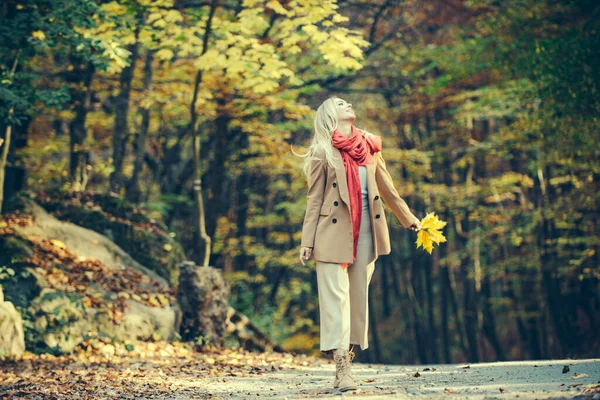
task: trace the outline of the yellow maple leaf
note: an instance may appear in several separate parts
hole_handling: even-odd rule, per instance
[[[433,243],[431,237],[426,231],[422,229],[418,232],[417,237],[417,242],[416,240],[417,248],[421,246],[427,251],[431,254],[431,253],[433,249]]]
[[[422,246],[430,255],[433,250],[433,243],[439,244],[446,241],[446,238],[440,230],[442,228],[447,224],[447,222],[439,220],[435,213],[433,212],[427,214],[421,223],[422,229],[418,233],[416,243],[417,247]]]

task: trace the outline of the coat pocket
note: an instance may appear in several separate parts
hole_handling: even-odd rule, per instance
[[[321,215],[329,215],[331,210],[331,206],[329,205],[324,205],[321,207],[320,214]]]

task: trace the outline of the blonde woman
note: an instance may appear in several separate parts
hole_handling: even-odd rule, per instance
[[[351,345],[360,345],[361,350],[368,348],[368,288],[374,269],[375,260],[381,255],[389,254],[391,250],[388,229],[382,199],[388,205],[403,227],[416,231],[421,230],[421,222],[410,210],[395,188],[381,153],[382,143],[381,137],[356,128],[353,124],[356,118],[351,104],[340,98],[332,97],[322,103],[317,110],[314,122],[314,136],[304,164],[304,169],[308,182],[307,207],[303,225],[300,254],[300,261],[304,266],[306,260],[313,258],[316,262],[320,316],[320,351],[326,354],[332,353],[336,366],[334,387],[342,391],[357,389],[351,370],[351,362],[354,356]]]

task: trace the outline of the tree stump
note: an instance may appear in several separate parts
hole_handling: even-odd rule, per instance
[[[182,310],[182,317],[180,333],[184,341],[196,340],[201,337],[205,344],[223,346],[226,332],[226,325],[228,309],[228,297],[231,291],[218,269],[211,267],[200,267],[191,262],[182,262],[180,266],[178,301]]]

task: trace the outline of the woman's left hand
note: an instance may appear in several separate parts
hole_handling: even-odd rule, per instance
[[[421,222],[417,220],[416,222],[409,226],[409,229],[414,231],[418,231],[422,229]]]

